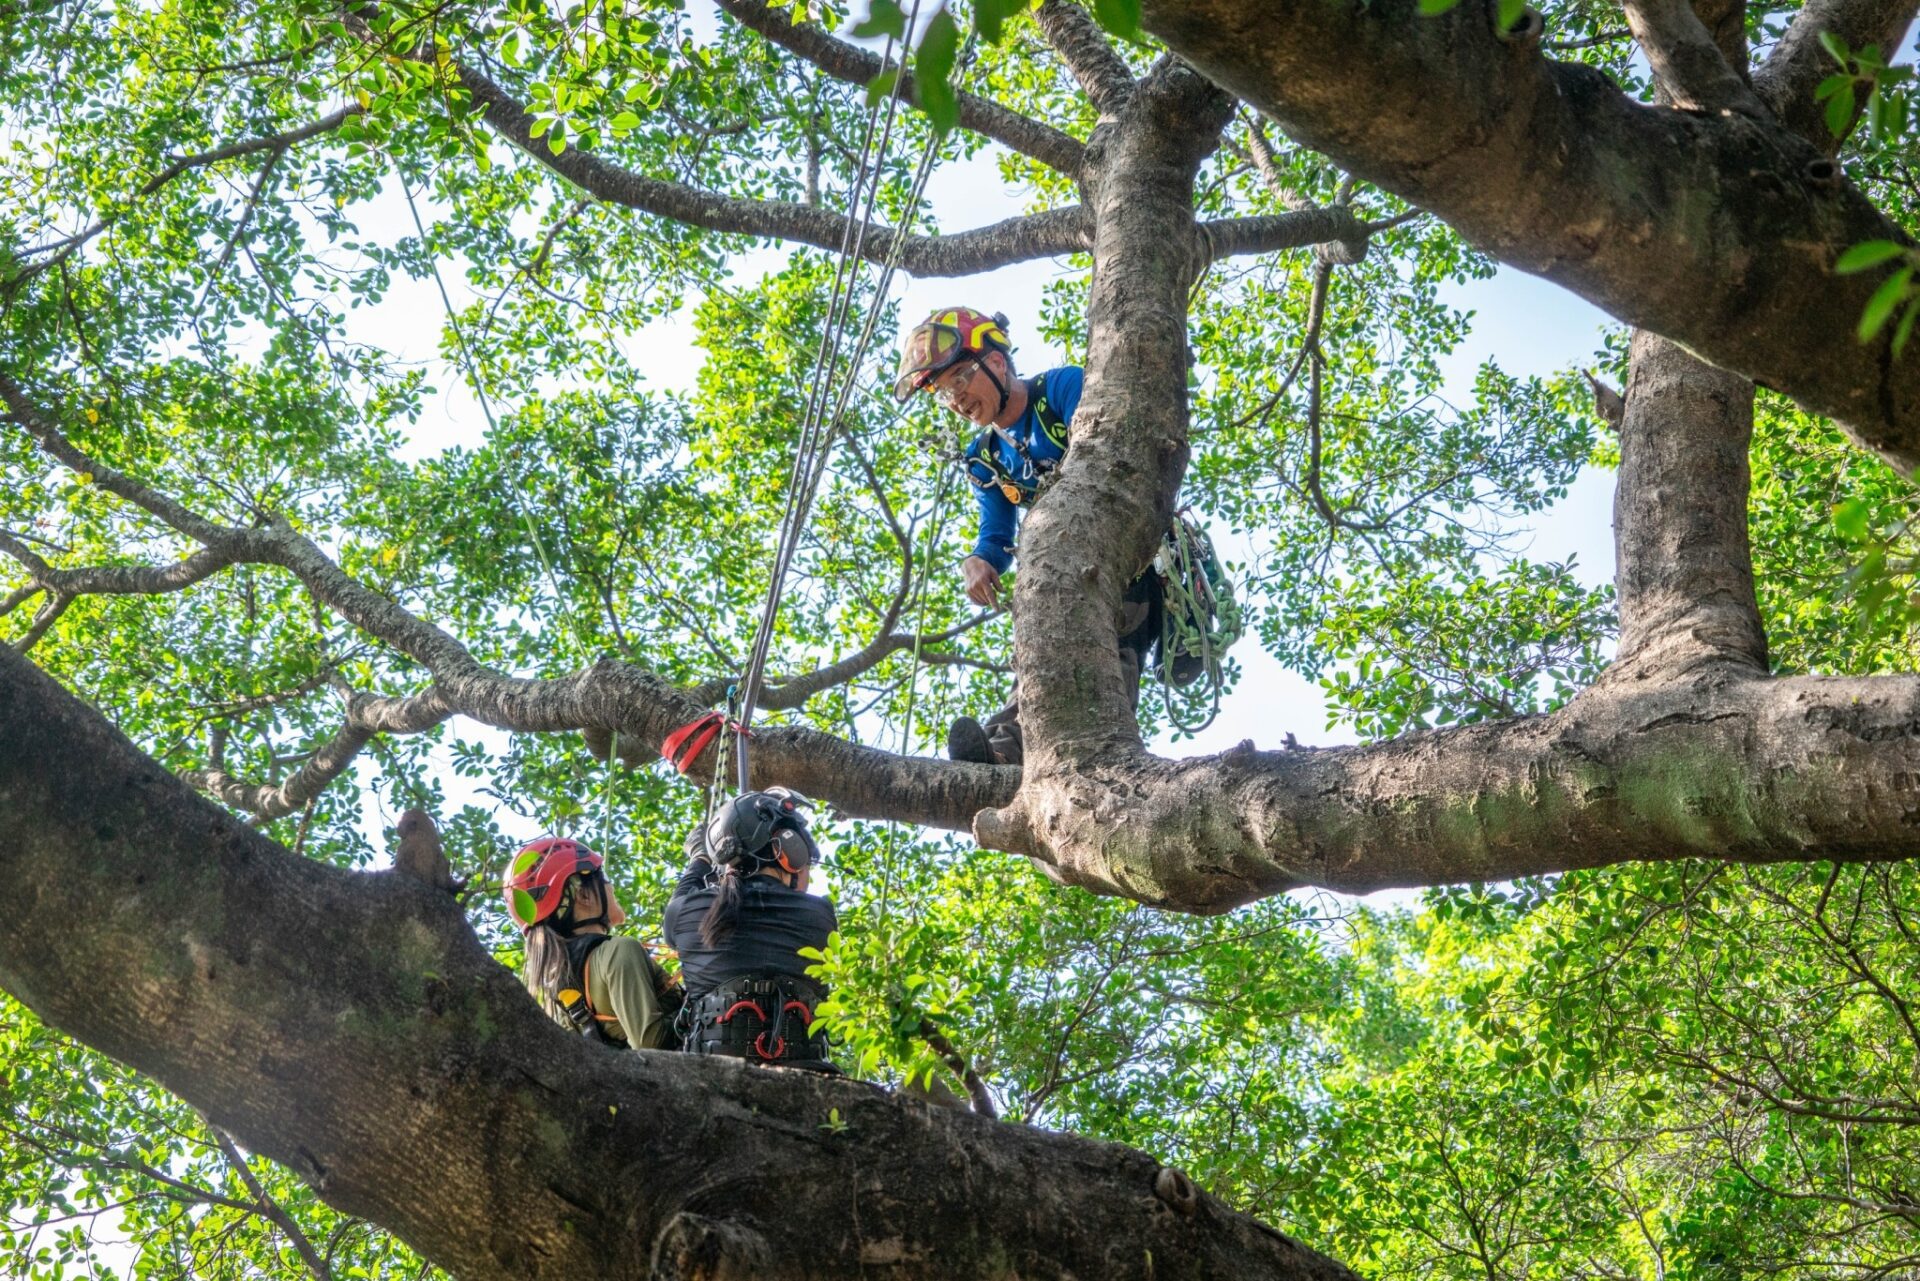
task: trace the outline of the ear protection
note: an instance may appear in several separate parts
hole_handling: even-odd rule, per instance
[[[769,849],[773,862],[790,875],[797,875],[819,862],[819,850],[809,834],[797,828],[782,826],[773,833]]]

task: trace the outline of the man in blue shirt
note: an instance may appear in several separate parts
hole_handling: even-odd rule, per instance
[[[1001,577],[1014,560],[1020,509],[1030,505],[1050,484],[1068,449],[1068,428],[1082,392],[1082,369],[1067,365],[1022,381],[1014,371],[1004,316],[959,307],[938,309],[908,335],[893,393],[903,402],[920,390],[930,391],[940,403],[983,430],[964,451],[963,466],[975,490],[980,527],[972,553],[961,564],[967,595],[976,605],[989,608],[999,605]],[[1124,598],[1120,646],[1135,700],[1148,653],[1160,636],[1161,594],[1159,578],[1150,567],[1129,584]],[[1018,765],[1023,756],[1015,701],[982,725],[969,716],[958,719],[949,732],[948,749],[952,759]]]

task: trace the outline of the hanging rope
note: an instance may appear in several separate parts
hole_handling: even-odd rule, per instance
[[[847,362],[837,395],[832,395],[843,333],[858,283],[857,267],[877,197],[885,156],[905,80],[903,58],[902,74],[895,77],[870,185],[865,181],[866,151],[849,199],[847,232],[843,235],[841,260],[836,269],[835,291],[814,380],[792,470],[768,593],[743,676],[737,747],[737,785],[742,792],[750,788],[750,760],[746,738],[762,687],[773,630],[788,573],[844,417],[907,239],[905,224],[895,235],[867,307],[860,335]],[[906,206],[909,215],[918,208],[938,150],[938,135],[930,129]],[[906,27],[912,31],[921,4],[916,0]],[[865,187],[865,214],[859,213],[859,192]],[[890,37],[882,62],[893,47]],[[868,137],[873,131],[870,111]]]
[[[429,251],[427,233],[412,192],[404,176],[396,169],[396,174],[429,265],[456,347],[493,438],[500,438],[499,426],[478,365],[469,346],[434,256]],[[583,660],[591,656],[594,647],[575,615],[564,607],[564,597],[558,577],[537,526],[530,514],[509,496],[509,503],[520,517],[558,607],[567,618]],[[616,728],[610,736],[601,825],[601,844],[608,845],[612,837],[614,785],[619,736]]]

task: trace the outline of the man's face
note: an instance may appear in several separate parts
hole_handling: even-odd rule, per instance
[[[981,360],[967,359],[940,374],[929,387],[937,401],[977,426],[990,426],[998,413],[1000,396],[992,378],[983,373]],[[994,360],[995,353],[985,359]]]

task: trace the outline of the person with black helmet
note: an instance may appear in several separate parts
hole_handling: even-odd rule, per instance
[[[728,1055],[763,1064],[830,1070],[825,1035],[808,1032],[826,988],[805,974],[810,962],[799,954],[802,948],[826,949],[838,922],[831,902],[807,891],[819,853],[802,810],[810,802],[790,790],[778,787],[740,795],[719,808],[709,823],[689,835],[687,846],[691,859],[663,914],[664,937],[678,953],[687,996],[682,1022],[684,1048],[691,1053]]]
[[[960,459],[974,490],[980,516],[977,544],[961,566],[967,598],[989,609],[999,604],[1001,576],[1012,565],[1020,513],[1046,489],[1066,456],[1069,425],[1082,394],[1083,370],[1066,365],[1023,380],[1015,373],[1005,317],[964,307],[938,308],[908,334],[893,392],[902,403],[922,390],[980,430]],[[1160,637],[1163,600],[1160,576],[1149,565],[1126,586],[1119,629],[1121,658],[1129,673],[1131,695],[1137,702],[1140,678]],[[1020,764],[1024,758],[1016,700],[983,724],[967,716],[957,719],[948,732],[949,757],[979,763]]]

